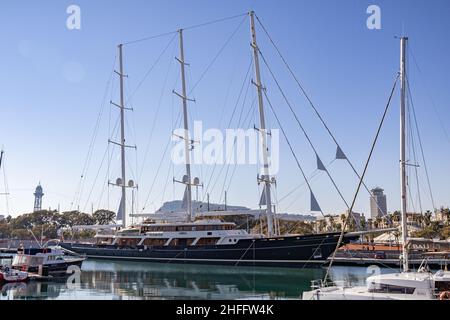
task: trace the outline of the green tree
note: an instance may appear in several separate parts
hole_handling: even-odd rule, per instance
[[[115,223],[115,220],[116,214],[109,210],[102,209],[98,210],[93,213],[93,217],[96,223],[100,225],[106,225],[110,224]]]

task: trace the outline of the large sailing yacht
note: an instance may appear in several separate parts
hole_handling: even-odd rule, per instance
[[[103,234],[98,231],[95,244],[65,243],[60,244],[65,248],[88,257],[96,258],[147,261],[152,262],[194,263],[232,265],[291,267],[319,266],[325,263],[339,241],[340,233],[334,232],[304,235],[292,234],[281,236],[275,222],[271,198],[271,187],[275,182],[275,178],[269,173],[267,134],[263,101],[263,87],[261,81],[259,61],[259,51],[256,37],[254,12],[249,12],[255,76],[255,84],[258,99],[260,124],[259,132],[261,148],[263,152],[264,170],[258,178],[258,183],[263,185],[262,203],[267,220],[267,234],[250,234],[246,230],[237,228],[235,224],[212,219],[198,219],[193,214],[191,188],[199,184],[198,178],[191,178],[190,153],[192,142],[189,138],[188,114],[187,106],[189,99],[186,92],[185,65],[183,42],[183,29],[178,30],[180,55],[177,59],[181,68],[181,93],[174,92],[182,101],[184,128],[184,150],[186,162],[186,171],[181,181],[173,180],[185,186],[184,201],[186,209],[185,221],[170,221],[162,217],[156,220],[156,215],[148,215],[147,221],[127,228],[125,222],[126,215],[125,206],[126,189],[134,184],[125,185],[125,160],[124,115],[123,80],[122,45],[119,45],[120,75],[121,102],[119,106],[121,113],[121,143],[115,143],[121,146],[122,166],[122,177],[118,179],[116,185],[122,188],[122,198],[118,216],[122,217],[123,228],[113,234]],[[342,245],[360,236],[348,233],[344,238]]]

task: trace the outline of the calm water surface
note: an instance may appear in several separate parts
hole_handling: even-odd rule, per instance
[[[299,299],[303,291],[310,290],[311,280],[323,278],[325,270],[321,269],[298,269],[214,266],[165,264],[132,262],[122,262],[98,260],[88,260],[83,263],[79,284],[67,284],[66,280],[47,282],[34,282],[14,284],[0,284],[1,292],[0,300],[17,299],[93,299],[105,300],[138,299],[243,299],[247,298],[260,299]],[[332,271],[332,279],[353,284],[363,284],[365,279],[368,275],[366,268],[350,267],[334,267]]]

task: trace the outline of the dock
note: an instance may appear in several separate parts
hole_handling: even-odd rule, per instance
[[[381,267],[397,268],[401,268],[401,264],[399,259],[386,258],[386,259],[367,258],[361,257],[335,257],[333,264],[335,266],[344,266],[367,267],[373,265]],[[428,259],[427,264],[430,269],[436,270],[440,269],[445,268],[446,265],[450,265],[450,259]],[[417,268],[420,266],[424,259],[410,259],[409,262],[412,267]],[[327,260],[330,261],[331,257]]]

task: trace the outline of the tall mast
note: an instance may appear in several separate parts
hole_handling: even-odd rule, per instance
[[[126,178],[125,165],[125,148],[136,148],[136,146],[130,146],[125,144],[125,110],[132,110],[132,108],[125,107],[124,96],[124,78],[127,76],[124,74],[123,61],[123,45],[119,43],[118,47],[119,53],[119,71],[114,72],[119,75],[120,83],[120,103],[118,104],[112,102],[110,103],[114,105],[120,109],[120,123],[121,135],[120,142],[112,141],[111,138],[108,142],[120,146],[121,154],[121,178],[117,178],[116,183],[108,183],[117,186],[121,188],[121,200],[118,215],[118,220],[122,219],[122,223],[123,227],[126,227],[126,188],[137,188],[132,180],[129,181],[127,186]]]
[[[122,181],[121,190],[122,194],[121,201],[121,209],[123,214],[122,221],[123,226],[126,227],[126,188],[125,183],[126,185],[125,168],[125,135],[124,112],[125,107],[124,102],[124,84],[123,61],[123,57],[122,50],[123,46],[121,43],[118,48],[119,48],[119,58],[120,64],[119,68],[120,68],[119,72],[120,82],[120,108],[121,130],[121,177]]]
[[[188,122],[187,101],[193,101],[187,98],[186,90],[185,71],[184,49],[183,44],[183,30],[181,29],[177,32],[179,32],[179,36],[180,58],[176,58],[180,64],[181,69],[182,91],[181,95],[175,92],[182,100],[184,123],[184,132],[185,150],[186,172],[186,177],[181,182],[186,185],[185,195],[187,210],[187,221],[190,222],[192,221],[192,198],[191,177],[190,154],[190,146]]]
[[[267,220],[268,232],[269,237],[274,235],[273,228],[273,218],[271,198],[271,179],[269,174],[268,157],[268,153],[265,118],[263,102],[263,96],[262,92],[263,88],[261,82],[259,60],[259,50],[257,45],[254,18],[254,11],[250,11],[250,24],[252,40],[251,45],[253,49],[255,71],[256,83],[254,83],[257,89],[260,120],[260,127],[259,132],[260,134],[261,148],[263,152],[263,158],[264,176],[263,176],[257,180],[265,185],[263,191],[265,194],[263,196],[265,200]]]
[[[402,224],[403,256],[403,271],[408,271],[409,269],[407,245],[408,232],[407,227],[407,213],[406,166],[406,45],[408,38],[406,37],[401,37],[400,42],[400,65],[401,87],[400,116],[400,165],[401,187],[401,208]]]

